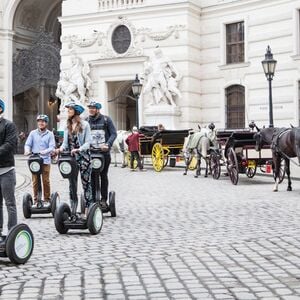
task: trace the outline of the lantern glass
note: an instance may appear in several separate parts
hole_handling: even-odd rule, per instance
[[[142,88],[142,83],[141,85],[140,81],[138,77],[138,74],[136,74],[136,77],[132,85],[132,89],[134,96],[139,96],[141,92]]]

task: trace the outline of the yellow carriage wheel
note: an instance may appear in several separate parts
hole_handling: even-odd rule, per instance
[[[190,163],[188,168],[190,169],[188,170],[195,170],[197,167],[197,158],[194,156],[193,156]]]
[[[152,152],[151,156],[152,160],[152,164],[155,171],[160,172],[164,167],[164,151],[162,145],[159,143],[155,143],[152,148]]]

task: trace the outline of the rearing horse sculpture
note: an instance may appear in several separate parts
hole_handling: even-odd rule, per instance
[[[278,191],[279,178],[280,170],[281,159],[284,159],[285,163],[285,168],[288,179],[288,184],[287,191],[292,191],[292,188],[290,174],[290,158],[298,157],[298,161],[300,158],[300,128],[264,128],[259,131],[254,137],[256,141],[256,150],[259,152],[264,145],[269,145],[271,146],[274,169],[275,185],[273,191]]]

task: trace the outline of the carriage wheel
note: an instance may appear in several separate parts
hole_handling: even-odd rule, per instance
[[[213,178],[215,179],[219,179],[221,171],[221,169],[219,157],[216,153],[212,152],[210,156],[210,170]]]
[[[231,180],[232,184],[237,185],[239,177],[238,170],[238,163],[236,154],[233,148],[229,148],[227,152],[227,170]]]
[[[152,152],[151,156],[152,160],[152,164],[155,171],[160,172],[164,167],[164,161],[165,163],[164,155],[164,151],[162,145],[159,143],[155,143],[152,148]]]
[[[255,167],[250,167],[249,169],[247,166],[245,172],[248,178],[253,178],[255,175],[257,170],[257,166],[255,164]]]
[[[194,156],[193,155],[189,163],[188,168],[190,170],[195,170],[197,166],[197,158]]]
[[[283,182],[285,176],[286,170],[285,162],[283,158],[282,157],[280,161],[279,174],[279,184]],[[274,166],[272,166],[273,172],[273,177],[275,181],[275,179]]]

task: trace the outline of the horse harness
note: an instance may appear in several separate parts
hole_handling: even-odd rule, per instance
[[[295,134],[296,148],[296,154],[298,158],[299,163],[300,163],[300,128],[282,128],[278,130],[280,131],[274,131],[272,138],[271,149],[278,155],[284,156],[284,157],[288,159],[293,163],[299,166],[299,164],[296,164],[289,156],[284,153],[283,152],[279,147],[279,141],[282,136],[287,133],[293,130]]]

